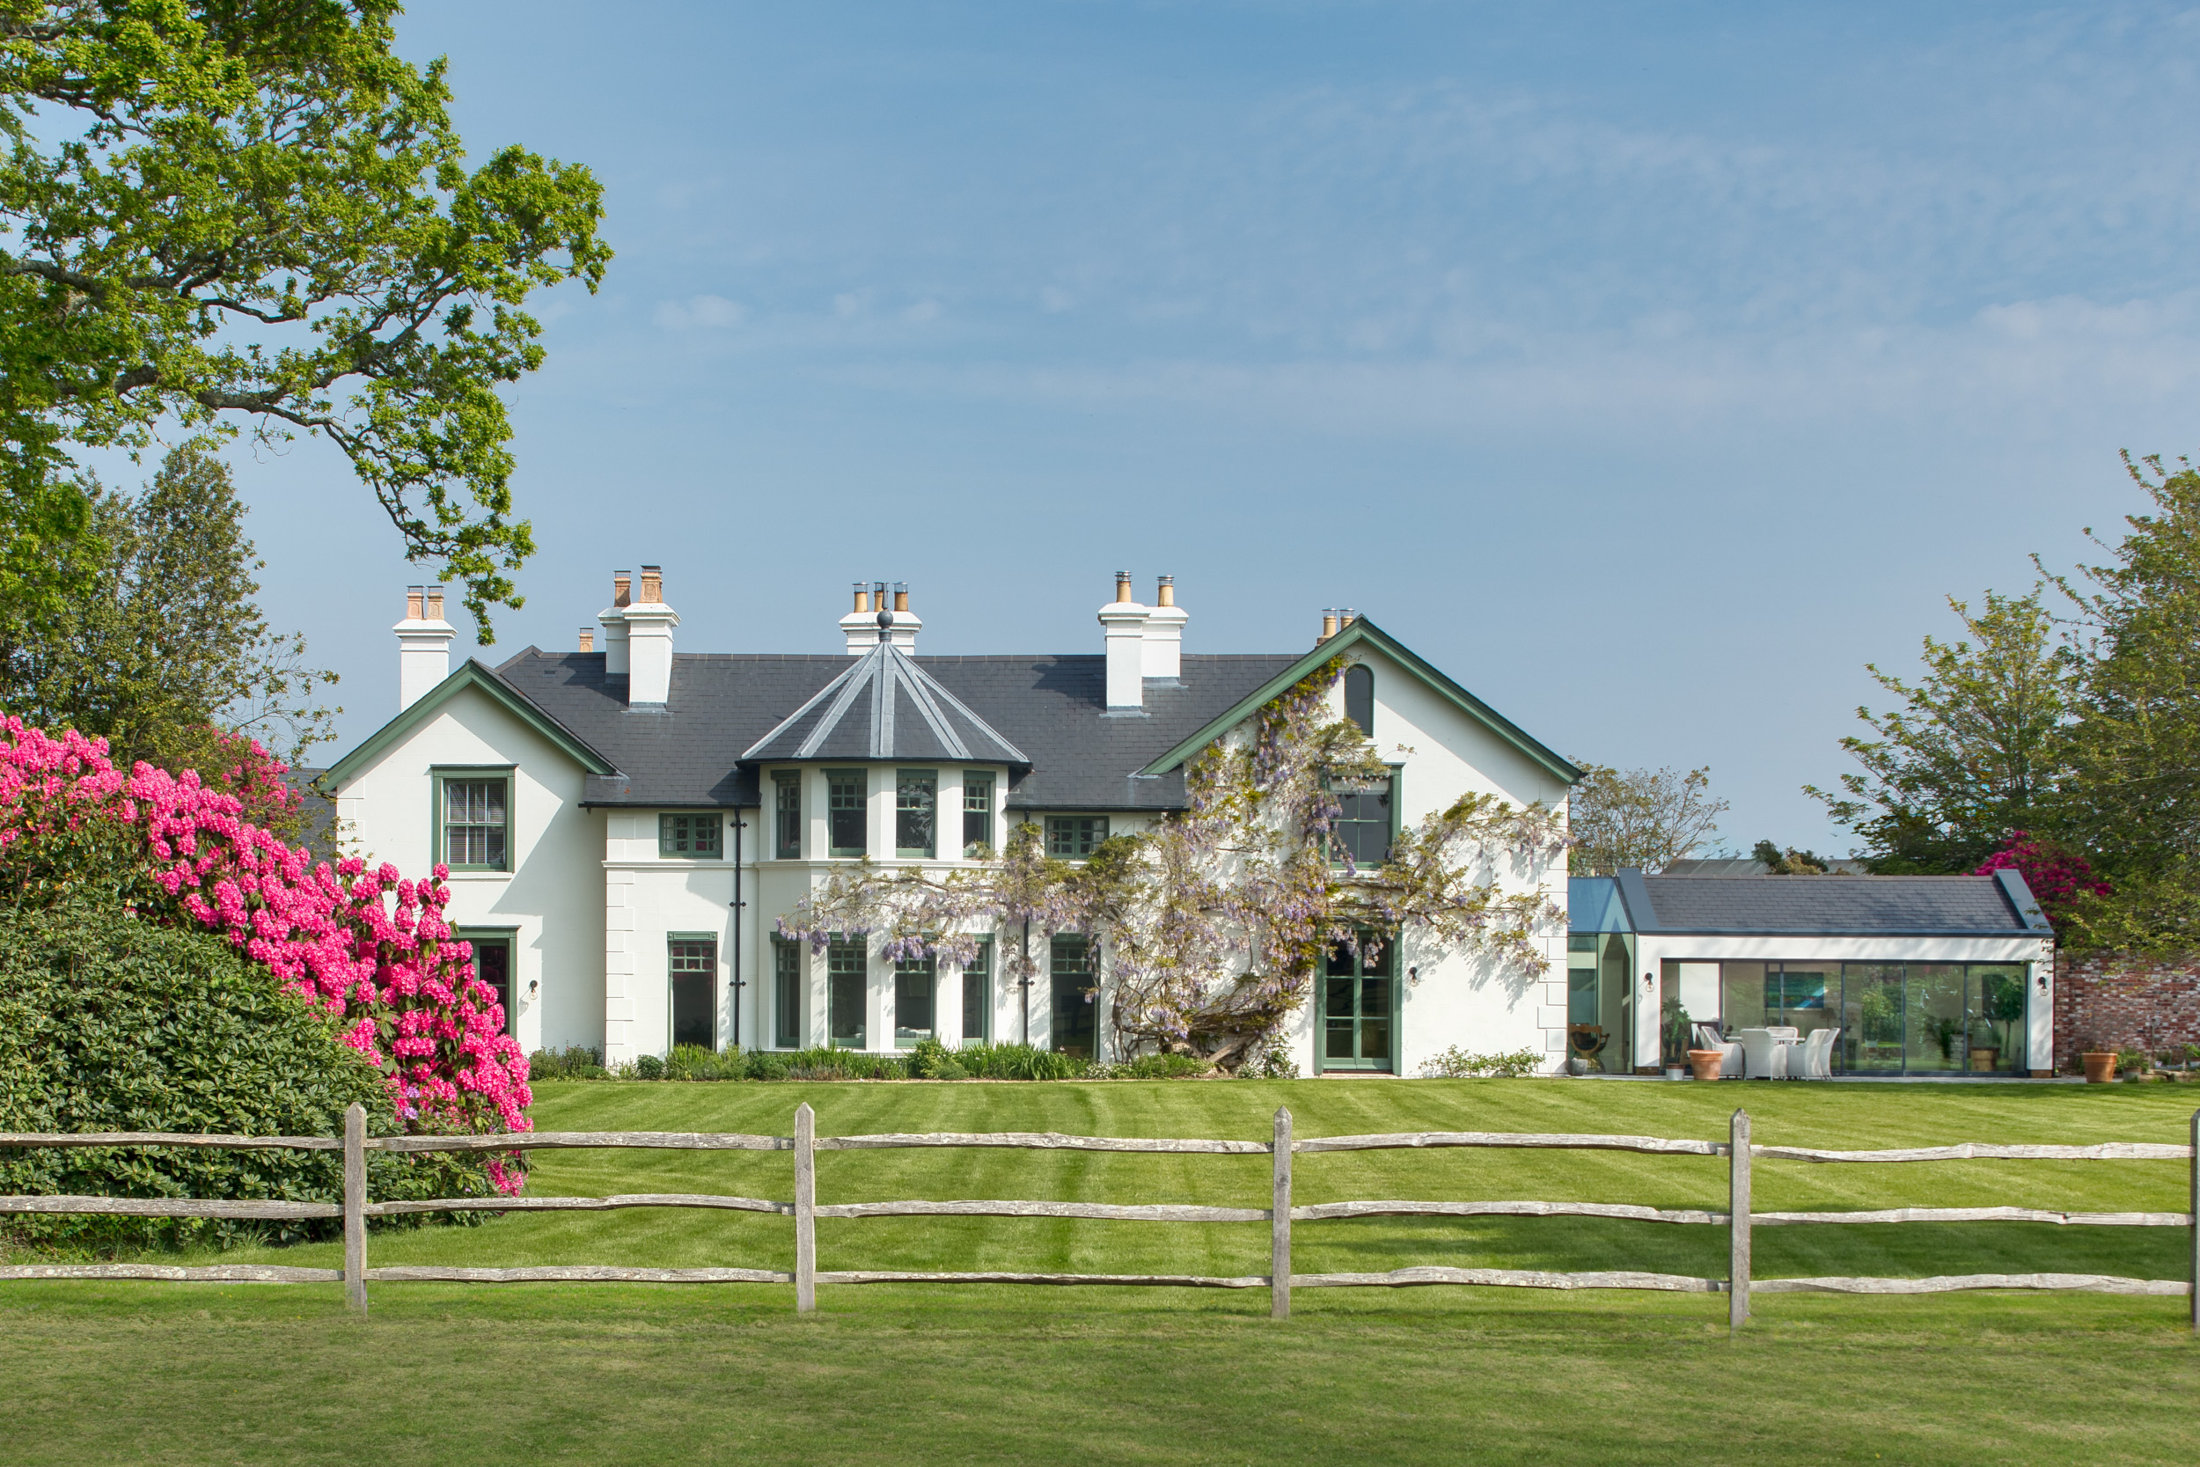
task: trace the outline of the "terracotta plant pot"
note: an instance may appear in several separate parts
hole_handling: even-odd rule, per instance
[[[2116,1076],[2117,1055],[2115,1051],[2089,1051],[2082,1054],[2086,1080],[2090,1084],[2110,1083]]]
[[[1700,1081],[1710,1081],[1719,1079],[1724,1056],[1719,1050],[1700,1050],[1690,1049],[1688,1055],[1694,1078]]]

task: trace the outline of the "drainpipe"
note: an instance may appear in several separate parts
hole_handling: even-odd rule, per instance
[[[734,842],[733,876],[734,896],[731,904],[733,916],[733,941],[731,995],[732,1021],[732,1047],[738,1051],[741,1043],[741,991],[746,985],[742,975],[742,950],[743,938],[742,909],[746,906],[742,890],[743,835],[747,825],[736,812],[733,822]]]
[[[1022,942],[1023,964],[1020,982],[1021,994],[1022,1042],[1028,1049],[1030,1042],[1030,1031],[1029,1000],[1032,981],[1030,969],[1030,922],[1028,916],[1023,923]]]

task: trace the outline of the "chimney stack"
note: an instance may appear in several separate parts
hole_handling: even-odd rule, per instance
[[[624,620],[629,668],[628,706],[661,706],[668,702],[673,652],[673,629],[679,624],[677,614],[663,602],[662,573],[659,566],[644,565],[640,574],[640,597],[625,608]]]
[[[1333,638],[1339,630],[1339,613],[1335,608],[1323,610],[1321,631],[1317,639],[1317,645]]]
[[[578,651],[584,654],[593,652],[593,627],[584,626],[579,629],[578,636]]]
[[[917,635],[923,626],[921,620],[909,610],[909,595],[906,581],[893,584],[893,598],[890,624],[885,633],[890,642],[905,653],[914,655]],[[881,610],[885,609],[882,599]]]
[[[1157,578],[1157,603],[1150,609],[1144,626],[1141,661],[1142,678],[1173,682],[1180,680],[1182,635],[1189,615],[1175,604],[1173,576],[1164,575]]]
[[[1101,608],[1097,615],[1103,629],[1105,656],[1105,706],[1109,713],[1134,713],[1142,710],[1146,623],[1151,610],[1131,599],[1131,574],[1123,570],[1116,575],[1116,599]]]
[[[853,582],[853,610],[841,619],[839,624],[846,641],[846,650],[850,656],[861,656],[878,644],[880,629],[875,619],[870,588],[866,582]],[[885,609],[882,603],[878,610]]]
[[[405,618],[393,627],[400,644],[400,712],[442,683],[449,673],[449,648],[456,631],[443,617],[443,587],[408,586]]]
[[[625,620],[626,610],[630,603],[631,573],[625,569],[614,572],[614,593],[611,605],[600,612],[598,618],[605,630],[604,649],[605,663],[604,673],[607,678],[628,676],[630,670],[627,626]]]

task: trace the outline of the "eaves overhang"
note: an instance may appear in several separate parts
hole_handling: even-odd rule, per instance
[[[1581,779],[1584,772],[1540,742],[1363,616],[1321,643],[1222,714],[1144,767],[1140,773],[1157,776],[1175,769],[1340,653],[1362,643],[1380,650],[1438,694],[1557,779],[1570,785]]]
[[[611,762],[577,735],[529,701],[478,660],[470,658],[443,681],[397,715],[316,779],[315,788],[330,794],[437,713],[441,707],[462,692],[474,688],[571,757],[590,775],[611,775],[617,772]]]

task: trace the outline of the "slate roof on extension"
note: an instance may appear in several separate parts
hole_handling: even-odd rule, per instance
[[[586,800],[592,804],[656,806],[756,805],[759,775],[743,755],[858,660],[841,655],[674,654],[669,701],[661,708],[628,708],[625,678],[606,678],[602,653],[546,653],[530,647],[494,669],[498,680],[603,757],[619,773],[589,778]],[[1147,682],[1139,714],[1106,711],[1104,655],[906,657],[1033,766],[1027,773],[1012,772],[1008,807],[1027,809],[1164,809],[1182,806],[1182,772],[1146,778],[1136,771],[1212,721],[1298,659],[1293,655],[1184,654],[1179,683]],[[835,750],[831,758],[866,758],[868,754]]]
[[[1637,871],[1621,870],[1617,883],[1637,933],[1891,936],[2009,936],[2052,931],[2020,877],[2012,871],[1970,876],[1646,876]]]

